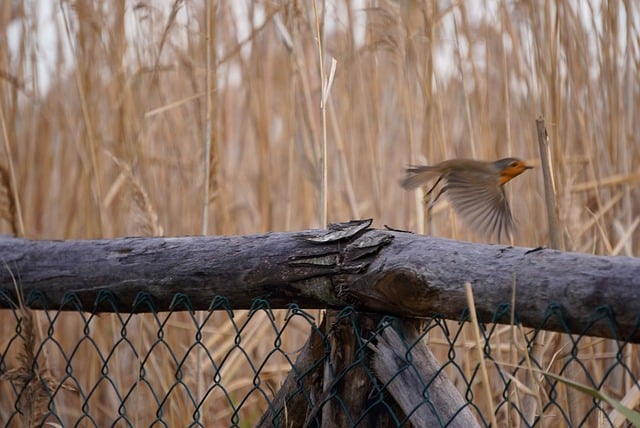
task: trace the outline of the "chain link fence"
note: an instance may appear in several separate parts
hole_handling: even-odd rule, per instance
[[[150,295],[140,294],[132,305],[132,313],[84,313],[71,294],[63,304],[64,310],[30,311],[12,301],[8,289],[0,297],[14,306],[12,310],[0,310],[0,419],[2,426],[163,427],[247,427],[276,425],[294,412],[293,405],[304,407],[306,426],[320,426],[326,405],[340,410],[352,426],[364,425],[368,411],[382,412],[391,425],[416,426],[409,412],[401,412],[388,390],[389,382],[382,382],[368,364],[372,346],[386,329],[397,329],[398,319],[379,316],[373,325],[363,326],[363,317],[351,307],[335,312],[335,318],[355,334],[347,366],[331,366],[345,356],[335,356],[332,325],[321,323],[323,311],[306,311],[292,304],[288,310],[272,310],[266,300],[256,300],[250,310],[233,310],[221,296],[213,299],[210,312],[193,312],[187,295],[175,294],[172,312],[156,312]],[[471,411],[481,426],[489,426],[491,408],[500,426],[627,426],[628,422],[609,405],[541,373],[550,372],[599,390],[633,407],[637,405],[640,370],[639,346],[621,341],[588,337],[590,326],[606,322],[615,332],[615,322],[606,310],[597,311],[580,335],[550,332],[510,325],[507,307],[496,308],[495,319],[505,323],[481,325],[481,342],[491,395],[487,396],[486,382],[481,375],[477,347],[465,313],[456,321],[436,317],[421,321],[417,339],[404,343],[408,363],[402,368],[413,374],[410,355],[417,342],[425,342],[441,366],[438,374],[446,374],[464,399],[464,408]],[[359,369],[368,379],[364,412],[354,413],[338,385]],[[311,336],[321,349],[302,371],[296,361]],[[287,376],[294,381],[282,406],[274,399]],[[419,378],[424,390],[421,406],[434,406],[428,390],[434,379]],[[331,371],[334,383],[315,389],[308,386],[322,384],[321,369]],[[555,307],[548,307],[546,320],[563,316]],[[116,296],[103,292],[100,303],[116,301]],[[441,420],[443,426],[456,426],[456,416]],[[27,302],[37,299],[44,305],[45,295],[30,295]]]

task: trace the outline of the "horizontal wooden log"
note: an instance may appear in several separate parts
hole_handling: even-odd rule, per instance
[[[498,310],[505,314],[499,321],[508,323],[513,284],[516,291],[515,302],[518,319],[525,326],[580,333],[589,325],[588,334],[640,341],[640,258],[607,257],[547,250],[467,243],[394,231],[368,229],[368,223],[353,222],[335,227],[328,231],[318,230],[245,236],[224,236],[67,241],[36,241],[8,238],[0,238],[0,257],[3,263],[0,275],[0,307],[9,307],[17,301],[13,281],[18,281],[30,306],[57,309],[134,312],[170,310],[176,293],[184,293],[194,310],[210,310],[214,296],[223,296],[230,307],[237,309],[249,308],[255,298],[265,298],[273,308],[284,308],[293,303],[305,308],[336,308],[353,304],[362,310],[414,317],[439,315],[458,320],[466,307],[464,282],[472,283],[481,322],[491,321]],[[133,303],[144,291],[154,304]]]

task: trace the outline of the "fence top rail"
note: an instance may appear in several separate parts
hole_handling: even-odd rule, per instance
[[[468,243],[396,231],[369,229],[370,221],[355,221],[333,225],[329,229],[242,236],[124,238],[109,240],[40,241],[11,238],[0,238],[0,256],[4,262],[0,274],[0,309],[18,306],[17,289],[24,295],[26,305],[34,308],[80,310],[91,312],[142,312],[175,310],[181,296],[189,296],[189,307],[195,310],[216,309],[216,301],[234,309],[250,309],[255,299],[266,298],[272,308],[286,308],[293,304],[306,308],[338,308],[351,305],[360,310],[409,317],[428,317],[436,315],[458,320],[467,308],[463,284],[472,283],[480,321],[511,322],[511,306],[515,305],[516,321],[527,327],[582,333],[588,326],[589,334],[640,342],[640,258],[606,257],[544,249]]]

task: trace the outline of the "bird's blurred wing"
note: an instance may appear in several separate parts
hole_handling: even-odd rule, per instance
[[[457,213],[478,233],[486,236],[495,235],[499,242],[502,236],[509,237],[514,226],[514,222],[508,202],[503,187],[498,184],[497,177],[487,177],[486,173],[475,173],[467,171],[463,174],[452,172],[448,177],[446,188],[446,194]]]
[[[437,169],[431,166],[417,166],[415,167],[411,167],[406,169],[406,174],[404,178],[400,183],[402,187],[408,190],[412,190],[425,185],[431,180],[438,177],[441,173]]]

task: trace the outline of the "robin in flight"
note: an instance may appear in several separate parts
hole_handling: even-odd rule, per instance
[[[502,235],[509,237],[514,226],[514,222],[504,189],[504,184],[532,167],[525,164],[522,160],[515,158],[504,158],[494,162],[465,159],[455,159],[447,160],[431,166],[419,166],[411,167],[406,170],[406,176],[401,182],[402,187],[408,190],[414,189],[424,185],[433,179],[437,179],[435,183],[425,195],[425,201],[441,181],[445,179],[445,184],[430,203],[429,211],[441,195],[446,192],[455,211],[478,232],[487,235],[496,235],[499,242]]]

